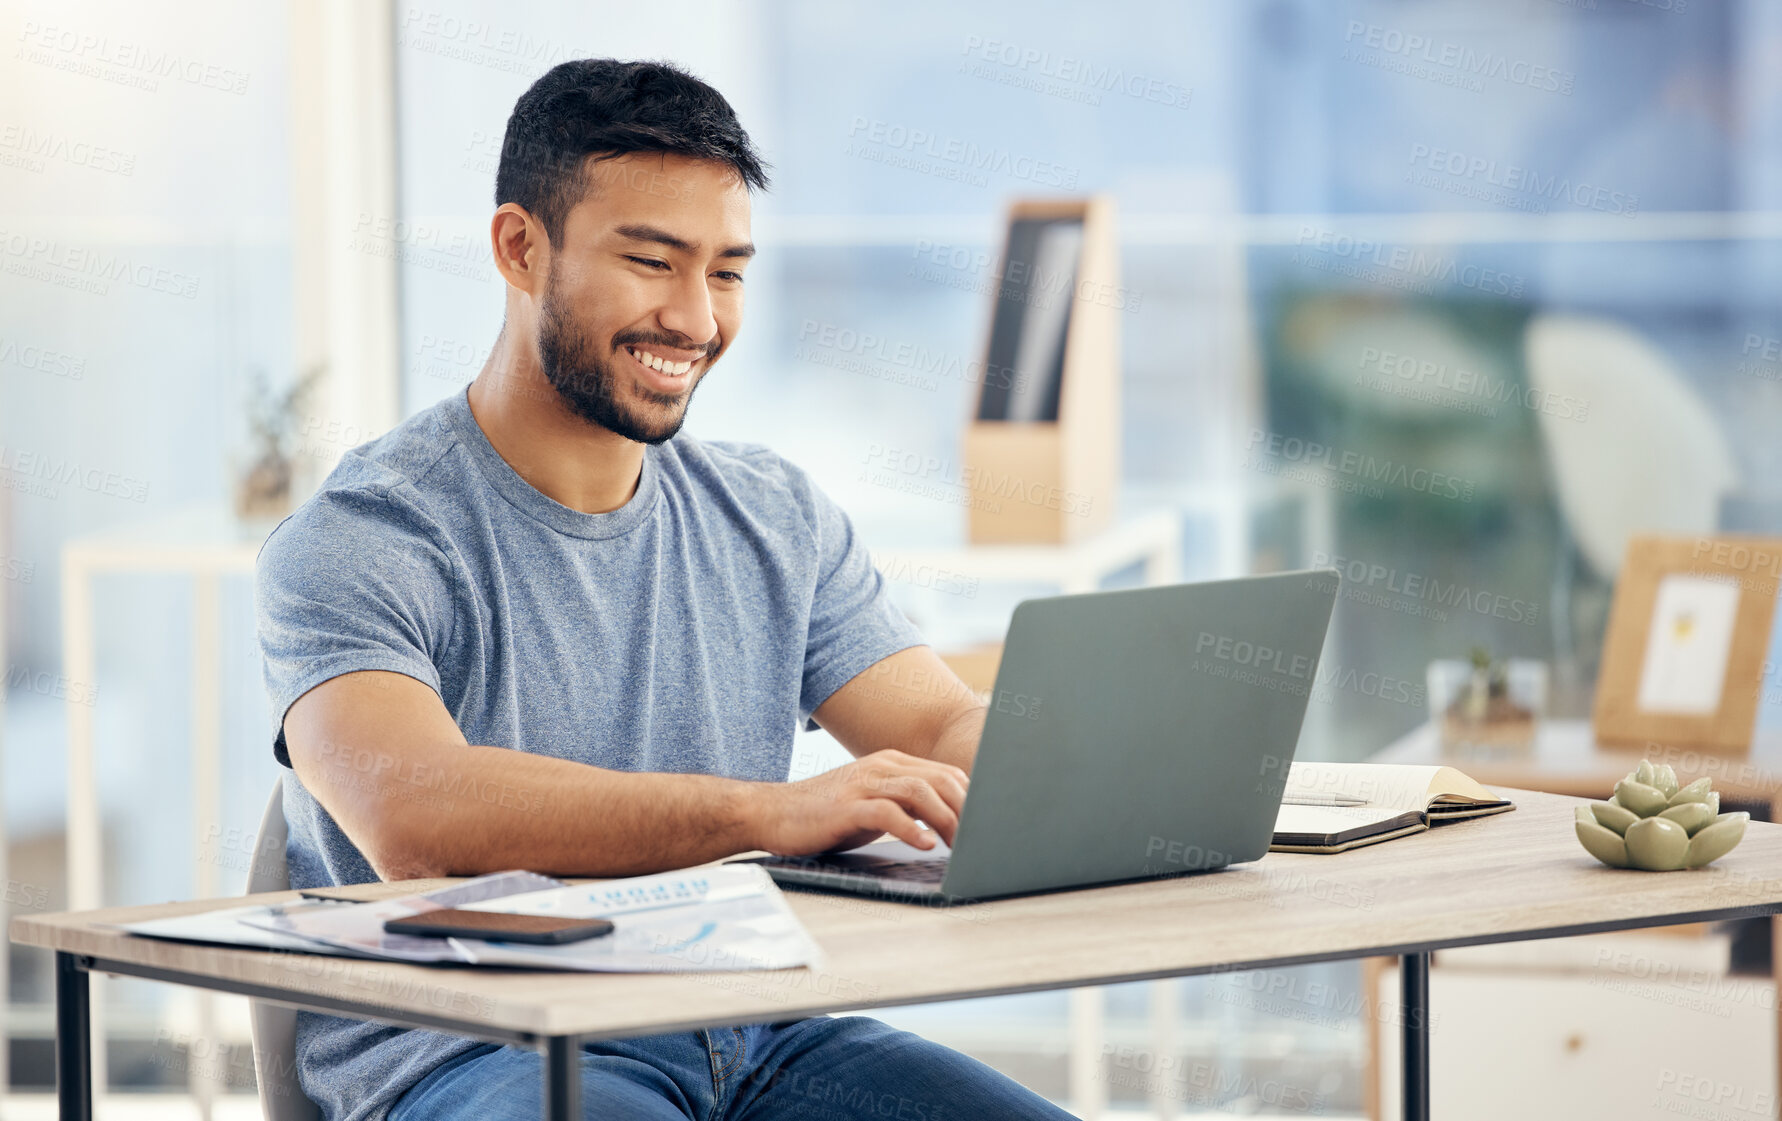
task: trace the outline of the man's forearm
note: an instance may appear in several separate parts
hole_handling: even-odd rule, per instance
[[[695,865],[757,847],[757,824],[768,785],[707,776],[610,771],[559,758],[499,748],[449,745],[405,748],[401,756],[346,749],[320,752],[304,781],[385,880],[441,875],[471,875],[516,868],[563,876],[624,876]]]
[[[988,709],[980,703],[960,710],[942,726],[927,757],[935,761],[957,766],[969,774],[972,770]]]

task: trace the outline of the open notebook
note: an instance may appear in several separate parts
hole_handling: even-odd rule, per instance
[[[1354,763],[1292,763],[1270,851],[1320,853],[1334,853],[1426,830],[1433,823],[1504,812],[1514,808],[1513,804],[1452,767]]]

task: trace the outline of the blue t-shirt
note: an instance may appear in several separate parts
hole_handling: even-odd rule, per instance
[[[488,443],[461,391],[346,455],[318,492],[274,531],[259,554],[256,578],[257,623],[276,731],[274,755],[289,767],[281,720],[293,701],[328,678],[364,669],[402,672],[436,690],[469,742],[555,756],[614,770],[709,774],[758,781],[786,781],[795,731],[840,686],[879,660],[923,641],[895,606],[844,513],[794,465],[761,446],[701,442],[685,434],[646,449],[637,491],[622,508],[594,516],[562,506],[525,482]],[[398,1097],[441,1062],[476,1045],[471,1039],[301,1012],[296,1050],[302,1087],[331,1121],[381,1119]],[[293,772],[283,784],[292,888],[375,881],[373,868]],[[522,813],[548,792],[475,789],[460,776],[374,773],[364,775],[396,796],[421,798],[447,815],[454,800],[500,801]]]

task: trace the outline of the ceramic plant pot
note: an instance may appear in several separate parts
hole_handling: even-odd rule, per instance
[[[1575,830],[1580,843],[1598,860],[1613,867],[1655,871],[1671,871],[1705,866],[1733,849],[1743,837],[1750,815],[1744,812],[1719,813],[1719,796],[1705,777],[1680,788],[1671,767],[1644,761],[1617,785],[1612,798],[1577,808]]]

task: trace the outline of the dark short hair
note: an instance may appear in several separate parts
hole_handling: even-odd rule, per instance
[[[567,214],[587,191],[588,157],[610,158],[634,152],[660,152],[729,164],[748,188],[763,191],[768,185],[767,169],[725,97],[698,78],[666,62],[585,59],[563,62],[545,73],[519,98],[508,121],[496,177],[495,204],[517,203],[541,221],[553,246],[559,246]]]

